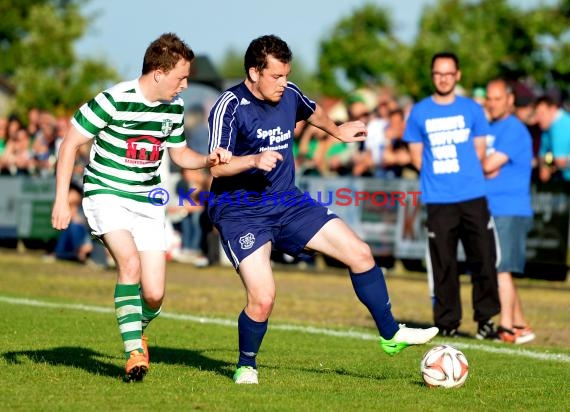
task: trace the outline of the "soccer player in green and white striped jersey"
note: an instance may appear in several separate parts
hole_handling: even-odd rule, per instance
[[[120,83],[102,92],[79,108],[72,120],[72,125],[60,148],[56,172],[56,195],[52,213],[52,226],[60,230],[65,229],[70,223],[70,211],[67,199],[76,153],[81,145],[92,141],[90,160],[85,169],[83,207],[92,233],[103,241],[116,262],[118,277],[115,289],[115,309],[127,360],[126,377],[130,380],[141,380],[149,367],[149,357],[143,330],[160,312],[165,290],[165,210],[150,202],[149,196],[160,188],[159,167],[166,148],[171,159],[182,168],[199,169],[229,162],[232,154],[225,149],[217,149],[206,156],[196,153],[187,147],[183,131],[184,105],[179,93],[188,86],[188,78],[195,53],[173,33],[166,33],[151,43],[145,52],[141,76],[137,79]]]

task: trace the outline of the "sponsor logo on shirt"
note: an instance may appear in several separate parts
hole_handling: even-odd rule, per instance
[[[161,141],[151,136],[143,135],[144,136],[134,137],[127,139],[127,147],[125,155],[126,160],[124,161],[128,164],[137,164],[137,165],[150,163],[154,163],[160,159],[160,153]]]
[[[278,150],[283,149],[288,147],[288,144],[273,147],[274,144],[280,144],[287,141],[291,139],[292,135],[291,130],[283,131],[279,125],[278,127],[271,129],[257,129],[256,134],[257,139],[262,139],[265,141],[267,138],[269,142],[269,147],[263,147],[258,150],[261,152],[268,150]]]

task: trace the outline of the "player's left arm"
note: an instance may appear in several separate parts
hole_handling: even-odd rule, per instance
[[[186,146],[182,147],[170,147],[168,150],[172,161],[182,168],[191,169],[209,168],[221,164],[225,164],[230,162],[232,155],[232,153],[222,148],[218,147],[208,155],[203,155],[196,152]]]
[[[309,123],[341,141],[346,142],[357,142],[365,140],[367,132],[366,125],[360,121],[354,121],[345,123],[339,126],[337,126],[320,105],[316,104],[315,112],[307,119]]]
[[[411,160],[412,165],[419,171],[421,171],[422,165],[422,161],[423,149],[424,147],[423,142],[409,142],[408,144]]]

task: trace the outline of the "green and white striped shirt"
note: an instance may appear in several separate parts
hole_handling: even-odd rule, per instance
[[[148,203],[147,193],[161,183],[159,169],[165,147],[184,147],[186,143],[184,132],[184,106],[182,98],[178,96],[169,102],[150,102],[144,98],[137,79],[120,83],[100,93],[84,105],[75,113],[72,123],[85,137],[95,138],[91,150],[89,164],[85,167],[84,180],[84,196],[92,196],[98,194],[111,194]]]

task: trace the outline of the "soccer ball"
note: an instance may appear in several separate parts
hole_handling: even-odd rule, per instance
[[[440,345],[434,347],[424,354],[420,366],[420,371],[425,384],[430,387],[435,387],[454,388],[463,385],[468,375],[468,362],[465,356],[462,352],[450,345]]]

